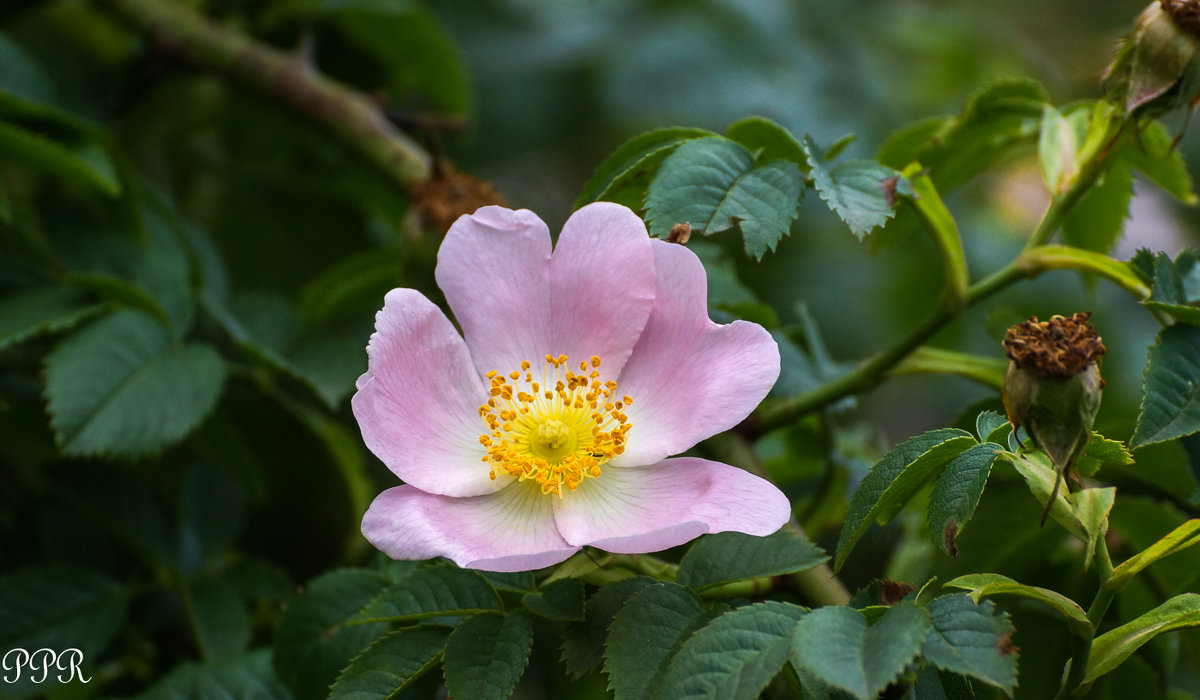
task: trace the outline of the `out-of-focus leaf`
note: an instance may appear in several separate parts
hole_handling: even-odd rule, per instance
[[[1051,195],[1055,197],[1062,195],[1070,188],[1078,174],[1078,164],[1076,160],[1077,145],[1074,129],[1068,120],[1056,109],[1050,105],[1044,105],[1043,110],[1038,147],[1039,163],[1044,181]]]
[[[715,136],[713,132],[703,129],[688,127],[668,127],[644,133],[634,137],[620,146],[598,166],[596,171],[584,186],[574,205],[576,209],[594,201],[602,200],[615,201],[625,204],[636,210],[641,208],[644,197],[644,187],[665,158],[679,145],[692,139]],[[643,187],[632,197],[613,198],[633,182],[643,182]],[[627,199],[631,199],[635,202],[631,206]]]
[[[978,604],[982,599],[998,596],[1016,596],[1037,601],[1049,606],[1065,618],[1067,622],[1077,634],[1090,634],[1093,628],[1086,613],[1078,603],[1061,594],[1049,589],[1021,584],[1005,576],[998,574],[971,574],[956,578],[945,583],[943,587],[962,589],[968,591],[971,599]]]
[[[961,430],[948,428],[936,430],[911,438],[895,448],[876,464],[862,481],[851,500],[845,522],[837,546],[835,558],[835,569],[840,568],[853,546],[873,521],[888,521],[928,481],[937,476],[946,465],[959,454],[978,442],[968,433]]]
[[[1200,519],[1191,519],[1178,527],[1147,548],[1132,556],[1114,569],[1111,578],[1104,584],[1105,588],[1115,591],[1120,591],[1127,585],[1130,579],[1151,564],[1163,558],[1200,543]]]
[[[364,312],[371,313],[377,309],[385,293],[400,284],[402,277],[402,257],[395,248],[373,248],[352,255],[336,262],[305,285],[298,300],[298,312],[307,327],[319,327],[341,323]]]
[[[1083,682],[1089,682],[1113,670],[1138,649],[1157,635],[1178,629],[1200,625],[1200,594],[1187,593],[1172,598],[1161,605],[1131,621],[1099,636],[1093,642],[1087,670]]]
[[[203,663],[185,662],[145,692],[137,696],[137,700],[181,700],[187,698],[252,698],[264,700],[291,700],[292,696],[276,677],[272,669],[272,655],[269,649],[261,649],[235,656],[231,656]]]
[[[1164,125],[1158,121],[1151,121],[1140,130],[1139,137],[1121,151],[1120,158],[1131,165],[1169,194],[1187,204],[1193,205],[1200,201],[1194,190],[1192,179],[1178,149],[1172,147],[1173,138]]]
[[[815,188],[823,201],[848,225],[854,235],[861,240],[874,229],[883,225],[894,216],[897,193],[913,196],[912,186],[898,171],[874,161],[864,160],[849,160],[829,169],[820,151],[810,137],[805,137],[804,144]]]
[[[103,309],[102,305],[87,302],[77,292],[59,287],[48,286],[31,288],[17,292],[0,299],[0,349],[38,335],[57,332],[70,328]]]
[[[1137,561],[1136,552],[1154,551],[1155,545],[1173,531],[1185,526],[1189,519],[1187,515],[1167,502],[1135,494],[1123,494],[1117,501],[1110,516],[1111,527],[1129,541],[1130,548],[1135,554],[1130,557],[1130,561]],[[1144,570],[1155,587],[1168,593],[1176,593],[1189,589],[1200,575],[1200,549],[1189,547],[1171,547],[1169,555],[1149,563],[1149,567]],[[1117,582],[1126,586],[1130,579],[1124,576]]]
[[[456,698],[476,698],[480,700],[505,700],[511,696],[529,661],[533,640],[533,627],[528,616],[519,610],[503,615],[486,613],[473,616],[460,623],[450,635],[446,643],[443,662],[446,685],[450,696]]]
[[[328,696],[329,700],[368,700],[372,699],[385,700],[392,698],[440,660],[450,631],[447,627],[423,625],[399,629],[380,636],[371,646],[347,665],[332,686]]]
[[[757,697],[787,660],[794,630],[807,611],[802,607],[775,601],[769,601],[739,608],[721,615],[689,637],[671,660],[651,696],[655,700],[751,700]]]
[[[957,539],[976,509],[1000,447],[992,443],[984,443],[971,446],[953,459],[945,468],[935,483],[930,496],[928,511],[929,531],[934,543],[951,556],[958,557]]]
[[[1174,439],[1200,430],[1200,327],[1179,323],[1163,329],[1150,350],[1144,377],[1143,398],[1135,431],[1130,443],[1133,448]]]
[[[667,583],[661,583],[650,587],[633,596],[615,616],[607,634],[604,670],[610,679],[610,686],[617,700],[637,700],[649,694],[671,658],[683,643],[706,619],[706,611],[695,594],[683,586]]]
[[[747,254],[759,259],[774,248],[798,215],[803,188],[800,170],[795,163],[779,160],[757,166],[752,154],[741,145],[723,137],[708,137],[688,141],[675,149],[663,162],[647,191],[646,200],[647,218],[652,236],[665,237],[676,223],[690,222],[693,232],[709,235],[737,228],[742,234]]]
[[[1069,209],[1063,220],[1062,226],[1063,240],[1068,245],[1108,254],[1120,238],[1123,231],[1133,193],[1132,173],[1126,164],[1119,161],[1114,163],[1099,184],[1089,189],[1077,203]]]
[[[388,628],[385,623],[347,624],[358,612],[388,586],[389,578],[376,572],[359,569],[340,569],[326,573],[310,582],[304,595],[289,604],[275,634],[274,667],[277,674],[299,700],[304,700],[327,697],[330,685],[346,665]]]
[[[757,537],[731,532],[706,535],[692,545],[681,561],[676,581],[685,586],[700,589],[746,578],[783,575],[812,568],[828,560],[828,556],[817,546],[803,537],[785,529],[764,537]]]
[[[792,663],[804,667],[825,684],[843,689],[861,700],[871,700],[902,673],[917,655],[930,628],[930,620],[925,610],[911,603],[902,602],[892,607],[869,627],[863,614],[851,608],[832,606],[818,609],[806,615],[795,629],[792,648]]]
[[[252,621],[245,605],[236,591],[228,582],[216,579],[205,579],[187,582],[187,603],[197,644],[204,658],[209,660],[227,657],[245,652],[251,637]]]
[[[46,358],[46,398],[57,441],[65,454],[138,456],[158,451],[183,438],[201,422],[214,407],[222,391],[225,369],[219,354],[208,345],[198,343],[172,344],[166,330],[154,319],[129,309],[112,313],[66,338]]]
[[[5,158],[22,163],[38,171],[60,177],[67,181],[93,189],[108,196],[114,197],[121,193],[122,187],[119,175],[110,155],[103,145],[89,138],[78,136],[64,142],[55,141],[43,135],[0,121],[0,152]]]
[[[1000,688],[1010,695],[1017,682],[1017,651],[1010,641],[1014,630],[1006,612],[997,614],[993,603],[986,600],[977,605],[967,594],[953,594],[937,598],[928,605],[931,628],[921,648],[921,656],[939,669],[970,677]]]

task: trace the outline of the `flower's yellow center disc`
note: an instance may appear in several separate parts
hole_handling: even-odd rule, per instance
[[[600,357],[592,356],[589,362],[579,362],[579,372],[567,369],[567,355],[547,356],[540,378],[536,382],[528,360],[506,376],[494,370],[488,373],[491,397],[478,411],[489,429],[478,440],[488,450],[483,459],[491,468],[491,479],[502,473],[538,483],[543,493],[562,496],[564,487],[573,491],[585,478],[599,476],[601,465],[624,451],[626,438],[631,427],[623,410],[633,401],[629,396],[616,397],[616,381],[600,381]]]

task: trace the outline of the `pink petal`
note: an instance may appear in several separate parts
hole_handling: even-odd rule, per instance
[[[655,259],[645,225],[639,217],[626,207],[608,202],[596,202],[579,209],[566,221],[554,252],[552,277],[553,327],[551,354],[565,354],[575,361],[585,361],[594,354],[602,359],[601,373],[608,377],[617,378],[644,328],[654,302],[655,288]]]
[[[761,536],[775,532],[786,523],[790,515],[790,505],[786,497],[773,484],[736,467],[697,458],[672,458],[644,468],[632,469],[607,466],[599,477],[585,480],[576,490],[555,501],[555,519],[565,541],[578,545],[589,545],[617,553],[640,553],[660,551],[686,542],[702,534],[726,531],[735,531]]]
[[[578,210],[566,223],[552,256],[547,227],[533,213],[488,206],[458,221],[450,228],[439,252],[436,278],[460,326],[480,374],[494,369],[505,373],[517,368],[524,359],[539,365],[546,355],[567,354],[574,363],[598,355],[603,359],[606,376],[616,376],[637,340],[649,314],[654,294],[654,260],[644,223],[627,208],[612,203],[595,203]]]
[[[714,323],[708,317],[705,270],[697,257],[684,246],[653,240],[659,288],[655,305],[643,332],[618,381],[618,393],[632,397],[633,403],[625,411],[632,426],[625,453],[612,460],[612,464],[622,466],[649,464],[686,450],[701,440],[728,429],[742,421],[762,401],[778,377],[780,368],[778,346],[768,332],[759,325],[739,320],[725,326]]]
[[[551,500],[527,483],[515,483],[497,493],[468,498],[454,498],[429,494],[410,486],[395,487],[382,492],[373,502],[361,522],[363,535],[376,547],[394,559],[417,560],[445,556],[462,567],[494,571],[521,571],[538,569],[561,562],[579,549],[564,542],[555,528]]]
[[[537,361],[546,354],[551,331],[551,319],[549,302],[551,243],[548,227],[533,213],[527,210],[514,211],[496,206],[488,206],[457,220],[448,231],[439,250],[435,276],[463,333],[479,374],[494,370],[506,373],[517,368],[522,360]]]
[[[395,289],[386,294],[384,308],[376,315],[376,330],[368,345],[369,367],[361,378],[351,404],[367,447],[401,479],[427,492],[458,496],[472,496],[495,491],[507,482],[489,479],[489,467],[481,460],[487,452],[477,439],[487,429],[477,410],[489,395],[473,365],[465,344],[443,312],[416,290]]]

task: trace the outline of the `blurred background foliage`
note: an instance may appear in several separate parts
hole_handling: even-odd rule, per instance
[[[179,663],[269,645],[282,606],[299,584],[332,567],[368,561],[357,521],[372,496],[394,480],[361,446],[348,404],[375,312],[388,288],[408,285],[435,296],[432,272],[440,231],[422,222],[405,187],[348,147],[345,139],[253,88],[193,65],[120,19],[124,0],[5,0],[0,9],[0,295],[0,370],[0,575],[10,570],[7,609],[41,596],[77,593],[101,612],[83,623],[106,664],[95,669],[109,695],[138,693]],[[1134,0],[890,1],[658,0],[213,0],[187,3],[232,29],[299,56],[377,101],[419,147],[492,184],[512,206],[534,209],[557,232],[593,168],[623,141],[647,129],[676,124],[716,130],[750,114],[764,115],[825,146],[854,133],[849,155],[872,158],[890,131],[923,117],[956,113],[972,93],[1001,77],[1028,76],[1044,84],[1056,105],[1100,95],[1100,75],[1143,3]],[[706,241],[714,288],[761,297],[782,334],[811,323],[825,340],[831,364],[862,359],[916,324],[936,302],[941,282],[935,248],[904,215],[860,244],[811,194],[790,234],[761,264],[746,259],[733,236]],[[757,442],[756,452],[792,495],[801,522],[823,545],[832,542],[853,485],[878,456],[903,438],[998,404],[996,392],[956,376],[905,376]],[[1132,434],[1147,348],[1159,326],[1128,295],[1106,283],[1063,271],[1017,285],[958,318],[932,342],[1000,359],[1003,328],[1026,317],[1088,309],[1109,350],[1103,368],[1108,385],[1097,428],[1116,440]],[[1014,541],[1004,523],[1036,521],[1036,502],[1003,496],[1025,485],[1013,479],[989,489],[976,519],[991,526],[965,530],[957,563],[934,555],[918,514],[868,534],[843,573],[851,589],[883,573],[899,579],[989,570],[1067,591],[1084,581],[1055,530]],[[1047,202],[1032,148],[949,195],[976,279],[1013,258]],[[1197,477],[1172,467],[1198,448],[1184,441],[1139,452],[1139,473],[1110,476],[1123,490],[1113,521],[1128,523],[1126,536],[1169,529],[1188,505]],[[112,366],[113,342],[134,335],[170,387],[142,402],[162,415],[94,427],[85,394]],[[1197,214],[1140,182],[1117,258],[1128,259],[1139,246],[1173,253],[1196,244]],[[1023,677],[1058,673],[1063,630],[1019,609]],[[1154,585],[1171,592],[1195,587],[1196,560],[1155,571]],[[46,627],[63,639],[70,620],[38,618],[20,630]],[[1181,643],[1174,637],[1154,642],[1166,669]],[[1179,146],[1187,163],[1200,160],[1200,139],[1189,134]],[[47,310],[24,333],[15,308]],[[553,677],[537,692],[555,698]]]

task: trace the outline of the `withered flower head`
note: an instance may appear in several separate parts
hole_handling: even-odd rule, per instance
[[[444,232],[461,216],[470,214],[486,205],[506,205],[505,199],[492,183],[458,171],[447,162],[440,162],[431,177],[413,185],[412,192],[423,223],[433,231]]]
[[[1194,33],[1200,34],[1200,0],[1160,0],[1161,7],[1170,15],[1177,25]]]
[[[1036,316],[1009,328],[1003,343],[1009,358],[1020,368],[1036,370],[1043,377],[1072,377],[1094,363],[1106,350],[1100,337],[1088,322],[1092,312],[1076,312],[1071,318],[1055,315],[1045,322],[1039,322]]]

